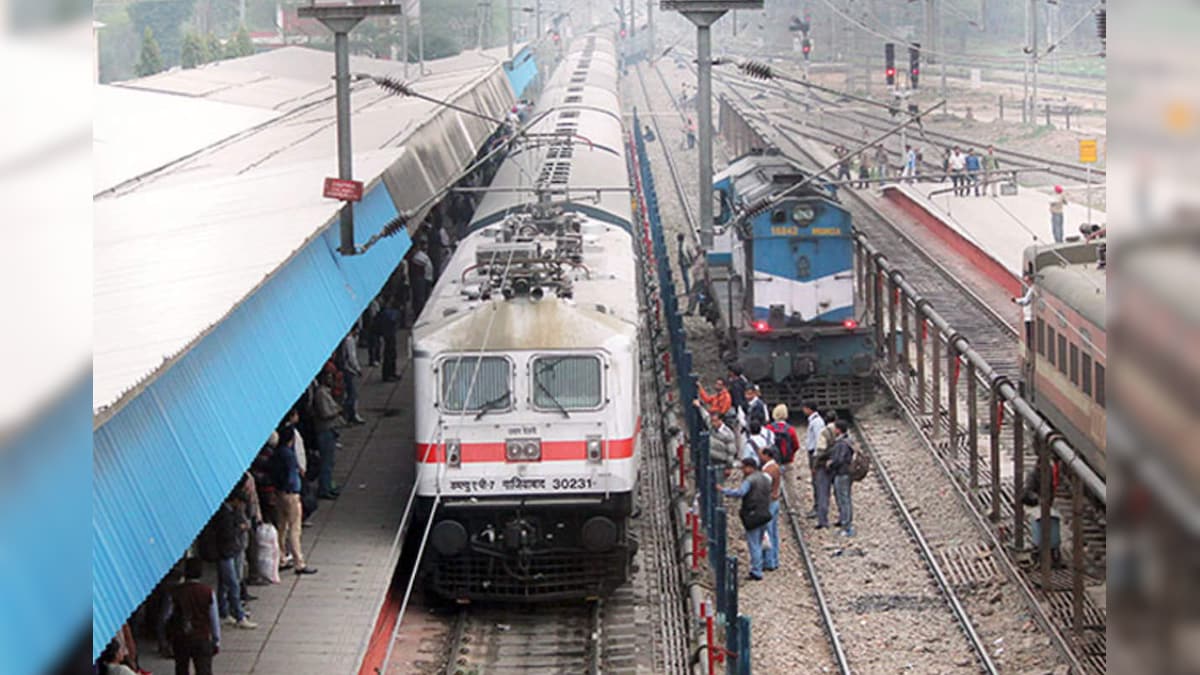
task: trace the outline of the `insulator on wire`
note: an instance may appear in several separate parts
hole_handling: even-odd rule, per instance
[[[395,235],[405,227],[405,222],[403,218],[399,216],[390,221],[382,230],[382,237],[390,237]]]
[[[740,65],[740,69],[745,73],[752,78],[763,80],[769,80],[774,78],[772,68],[767,64],[754,61],[750,61]]]
[[[409,96],[413,93],[408,84],[388,76],[372,78],[377,85],[393,94],[404,96]]]
[[[1106,9],[1102,8],[1096,11],[1097,34],[1100,40],[1106,40],[1107,32]]]

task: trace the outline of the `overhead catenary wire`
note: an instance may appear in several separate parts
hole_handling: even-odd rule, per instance
[[[935,50],[922,46],[922,54],[947,58],[968,59],[977,63],[1002,64],[1023,65],[1026,61],[1026,57],[1000,58],[977,54],[962,54]],[[911,43],[908,38],[892,33],[885,33],[875,29],[852,16],[829,0],[821,0],[830,10],[850,23],[870,34],[885,40],[906,44]],[[1091,58],[1099,54],[1080,54],[1075,58]],[[1071,31],[1077,29],[1078,24],[1063,36],[1069,35]]]

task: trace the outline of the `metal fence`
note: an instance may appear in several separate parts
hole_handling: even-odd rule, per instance
[[[631,155],[632,172],[637,183],[636,202],[641,215],[644,261],[657,285],[656,306],[647,308],[648,328],[651,332],[660,371],[668,386],[665,390],[678,395],[676,402],[684,423],[678,453],[680,489],[686,491],[689,474],[694,492],[693,507],[687,523],[692,539],[691,570],[701,575],[700,562],[706,559],[713,578],[715,608],[700,607],[699,620],[703,622],[705,663],[710,674],[723,662],[729,675],[750,673],[750,617],[740,613],[738,603],[738,559],[728,554],[727,515],[718,487],[723,478],[722,467],[711,464],[709,454],[709,435],[700,410],[690,404],[698,397],[698,379],[693,369],[693,356],[688,347],[665,238],[654,181],[636,109],[633,118],[633,139],[636,152]]]

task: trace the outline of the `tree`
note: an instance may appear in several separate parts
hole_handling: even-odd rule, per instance
[[[139,33],[143,33],[147,27],[151,29],[160,47],[161,58],[164,64],[179,64],[182,42],[182,24],[192,16],[195,0],[138,0],[127,5],[126,10],[131,20]]]
[[[206,51],[208,55],[208,61],[217,61],[221,60],[225,57],[224,50],[224,45],[214,33],[210,32],[205,39]]]
[[[241,25],[238,29],[231,41],[233,47],[232,51],[235,56],[247,56],[255,54],[255,49],[245,25]]]
[[[186,69],[195,67],[208,62],[210,59],[207,43],[198,34],[189,31],[184,37],[181,49],[181,66]]]
[[[146,27],[143,35],[142,48],[140,56],[136,66],[136,72],[139,77],[145,77],[163,71],[164,67],[162,58],[158,44],[150,27]]]

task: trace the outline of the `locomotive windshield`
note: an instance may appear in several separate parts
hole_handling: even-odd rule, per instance
[[[511,405],[510,388],[510,366],[507,359],[499,357],[458,356],[449,358],[442,363],[442,409],[449,411],[480,411],[506,408]]]
[[[561,411],[594,409],[600,406],[602,398],[601,365],[600,358],[593,356],[564,356],[560,357],[540,357],[533,361],[534,401],[536,407]]]

